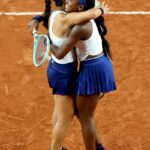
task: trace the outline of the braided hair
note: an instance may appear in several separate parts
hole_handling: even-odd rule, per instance
[[[48,29],[48,22],[51,12],[51,0],[45,0],[45,6],[44,19],[43,25]],[[55,1],[55,5],[58,6],[62,6],[62,0],[53,0]]]
[[[105,39],[105,35],[107,34],[107,29],[105,25],[105,21],[103,16],[101,14],[101,16],[95,19],[95,22],[97,26],[99,33],[102,39],[102,44],[105,57],[106,56],[112,59],[112,54],[111,54],[109,42]],[[83,5],[83,2],[81,1],[84,1],[84,3],[85,3],[87,4],[83,6],[85,6],[85,10],[87,10],[93,8],[94,8],[95,4],[95,0],[85,0],[80,0],[80,5],[81,3],[82,2]]]
[[[48,21],[50,16],[51,6],[51,0],[45,0],[45,6],[44,19],[43,25],[48,29]]]
[[[105,56],[107,56],[112,59],[112,53],[111,55],[110,45],[108,41],[106,40],[105,36],[107,33],[107,29],[105,25],[105,21],[103,16],[101,16],[97,18],[96,17],[95,21],[98,28],[99,34],[100,34],[102,39],[102,43],[103,49]]]

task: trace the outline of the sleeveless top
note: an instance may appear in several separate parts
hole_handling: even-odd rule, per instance
[[[89,39],[85,40],[81,40],[77,42],[76,46],[77,50],[76,48],[77,56],[79,57],[80,61],[86,60],[85,59],[90,55],[92,56],[100,54],[103,52],[102,44],[102,40],[100,35],[98,31],[98,29],[94,20],[90,20],[90,21],[92,24],[93,31],[91,37]]]
[[[60,11],[56,10],[58,11],[53,11],[50,18],[49,34],[52,42],[53,44],[59,47],[61,47],[67,38],[68,37],[62,37],[62,38],[55,36],[52,29],[53,29],[53,25],[55,17],[60,13],[67,14],[63,11]],[[76,56],[75,51],[71,50],[64,58],[59,60],[60,59],[58,59],[53,55],[52,54],[52,58],[56,63],[63,64],[74,62],[76,60]]]

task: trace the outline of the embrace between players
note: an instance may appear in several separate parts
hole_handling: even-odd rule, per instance
[[[51,1],[49,0],[45,0],[45,13],[41,16],[35,16],[29,23],[29,29],[32,33],[33,27],[38,28],[40,22],[43,22],[43,25],[47,28],[53,47],[51,50],[52,54],[52,58],[49,63],[47,70],[47,74],[48,82],[50,86],[53,90],[54,99],[55,103],[53,115],[52,120],[52,137],[50,150],[65,150],[63,146],[63,142],[74,116],[77,117],[81,125],[82,133],[85,146],[87,150],[103,150],[105,149],[101,142],[95,125],[94,118],[94,114],[95,110],[100,98],[106,93],[116,90],[116,86],[111,59],[111,54],[109,44],[105,38],[107,31],[106,27],[104,23],[104,18],[102,15],[108,13],[109,9],[107,5],[103,3],[95,2],[95,0],[55,0]],[[54,11],[51,11],[51,3],[55,3],[56,6]],[[78,71],[77,70],[78,63],[80,63],[80,67]]]

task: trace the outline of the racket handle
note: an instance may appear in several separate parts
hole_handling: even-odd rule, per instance
[[[34,28],[32,33],[33,35],[37,34],[37,32],[35,28]]]

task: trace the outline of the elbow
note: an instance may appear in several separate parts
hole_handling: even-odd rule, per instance
[[[51,49],[51,52],[56,58],[60,60],[61,59],[65,56],[61,55],[63,54],[58,51],[60,50],[58,50]]]
[[[59,56],[55,57],[60,60],[64,57]]]
[[[59,59],[59,60],[64,58],[64,56],[62,55],[58,55],[60,54],[54,56],[58,59]]]

